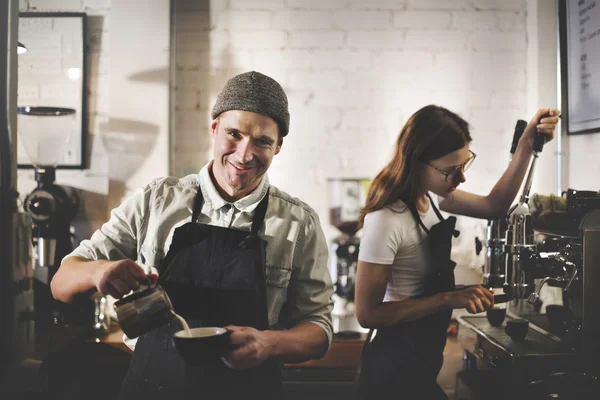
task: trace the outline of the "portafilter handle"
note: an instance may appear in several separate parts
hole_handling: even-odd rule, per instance
[[[515,130],[513,135],[513,139],[511,145],[510,152],[511,158],[514,153],[518,144],[519,141],[527,125],[527,122],[523,120],[519,119],[516,124],[515,126]]]

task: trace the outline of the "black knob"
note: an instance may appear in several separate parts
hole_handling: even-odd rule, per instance
[[[483,246],[483,245],[481,241],[478,237],[475,237],[475,243],[476,255],[478,255],[481,253]]]
[[[515,129],[513,136],[513,140],[511,145],[510,154],[514,154],[515,151],[519,141],[527,125],[527,122],[523,120],[518,120],[516,124]]]
[[[53,211],[53,203],[52,199],[43,197],[34,197],[29,200],[28,208],[32,214],[43,216],[50,216]]]
[[[528,247],[521,249],[519,256],[521,264],[527,269],[532,269],[534,268],[537,261],[537,256],[536,252],[533,248],[529,247]]]

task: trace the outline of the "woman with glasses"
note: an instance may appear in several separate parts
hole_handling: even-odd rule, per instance
[[[470,313],[480,313],[493,306],[493,293],[480,285],[455,291],[454,272],[455,263],[450,259],[452,237],[458,236],[455,226],[456,217],[443,218],[440,211],[480,218],[491,218],[503,215],[507,212],[519,189],[533,154],[533,141],[537,132],[552,140],[560,111],[552,109],[539,109],[525,129],[509,166],[488,195],[481,196],[457,190],[458,186],[466,180],[465,174],[477,156],[470,149],[471,138],[468,123],[456,114],[444,108],[431,105],[421,109],[411,116],[399,134],[393,158],[374,179],[360,217],[363,233],[360,246],[355,293],[356,316],[360,324],[371,330],[363,351],[361,371],[358,383],[359,399],[373,398],[377,394],[389,394],[398,399],[447,399],[436,379],[442,364],[447,331],[453,309],[465,309]]]

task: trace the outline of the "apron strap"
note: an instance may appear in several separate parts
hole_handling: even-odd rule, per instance
[[[444,219],[437,207],[435,205],[429,193],[427,193],[427,197],[429,198],[431,206],[433,207],[434,211],[440,220],[441,221],[445,220]]]
[[[407,204],[412,214],[415,219],[425,232],[426,232],[428,236],[430,232],[429,230],[423,223],[414,204],[412,201],[408,201]]]
[[[409,208],[415,219],[424,230],[429,236],[429,231],[423,223],[414,204],[411,202],[407,202]],[[430,204],[436,214],[441,221],[445,221],[445,219],[432,200],[428,192],[427,195],[430,201]],[[460,231],[455,229],[453,232],[453,235],[456,239],[460,235]]]
[[[255,210],[252,224],[251,231],[253,234],[257,235],[263,224],[267,209],[268,205],[269,196],[270,188],[269,188]]]
[[[268,204],[270,189],[268,188],[266,193],[255,210],[252,224],[251,228],[251,232],[256,235],[257,235],[263,224]],[[203,201],[202,189],[199,184],[197,193],[194,200],[194,203],[191,222],[196,222],[201,212]]]
[[[198,186],[197,195],[195,196],[193,210],[191,220],[191,222],[196,222],[201,212],[203,202],[203,198],[202,191],[200,184]]]
[[[441,221],[443,221],[445,220],[438,209],[434,204],[428,192],[427,195],[429,197],[431,206],[432,206],[436,214]],[[453,231],[453,236],[456,238],[458,238],[461,232],[455,229]]]

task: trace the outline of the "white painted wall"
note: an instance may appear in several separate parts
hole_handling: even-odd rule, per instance
[[[468,175],[463,189],[483,194],[489,191],[508,163],[509,149],[515,123],[518,118],[529,119],[533,112],[528,109],[529,45],[526,0],[497,1],[487,0],[346,0],[324,1],[286,0],[242,1],[205,1],[177,0],[175,4],[176,57],[175,126],[172,142],[172,172],[177,175],[195,172],[210,159],[211,141],[208,135],[209,112],[220,89],[227,79],[240,72],[255,69],[276,78],[288,93],[291,113],[291,130],[269,173],[272,183],[309,203],[318,211],[328,239],[333,239],[338,233],[328,222],[327,177],[373,177],[387,162],[395,139],[402,125],[413,112],[430,103],[439,104],[459,113],[472,124],[473,149],[479,156]],[[484,234],[485,222],[461,217],[459,224],[463,234],[456,240],[454,256],[459,262],[457,273],[459,282],[474,283],[480,278],[474,271],[482,265],[482,258],[474,255],[474,236]],[[551,99],[543,105],[555,105],[556,100]]]
[[[328,223],[327,177],[374,176],[388,159],[392,144],[405,120],[420,107],[430,103],[446,106],[470,121],[478,159],[468,174],[464,189],[483,194],[488,192],[507,164],[509,146],[516,119],[529,119],[539,106],[556,106],[556,0],[176,0],[176,58],[172,117],[175,130],[169,144],[168,133],[169,0],[21,0],[21,11],[86,11],[90,17],[90,96],[91,168],[84,171],[59,171],[58,182],[84,189],[84,208],[77,224],[83,236],[100,225],[123,196],[156,176],[195,173],[211,156],[212,142],[208,136],[209,112],[224,81],[238,73],[256,68],[280,81],[290,97],[291,131],[269,174],[274,184],[309,203],[318,211],[329,240],[338,234]],[[564,137],[566,175],[561,188],[598,189],[600,134]],[[474,235],[483,236],[485,222],[460,217],[461,236],[456,240],[454,257],[459,261],[458,281],[472,283],[482,259],[474,256]],[[538,163],[533,192],[557,193],[557,140],[546,147]],[[24,195],[34,187],[32,172],[19,171],[19,189]]]
[[[170,2],[165,0],[20,0],[20,10],[34,12],[83,12],[87,13],[88,55],[88,80],[87,84],[89,129],[89,168],[82,171],[57,170],[57,183],[72,186],[80,189],[82,204],[81,211],[74,222],[78,239],[85,239],[109,217],[110,210],[121,202],[126,195],[157,176],[168,175],[169,107],[169,94]],[[18,188],[23,198],[36,186],[32,170],[20,170],[18,176]]]

